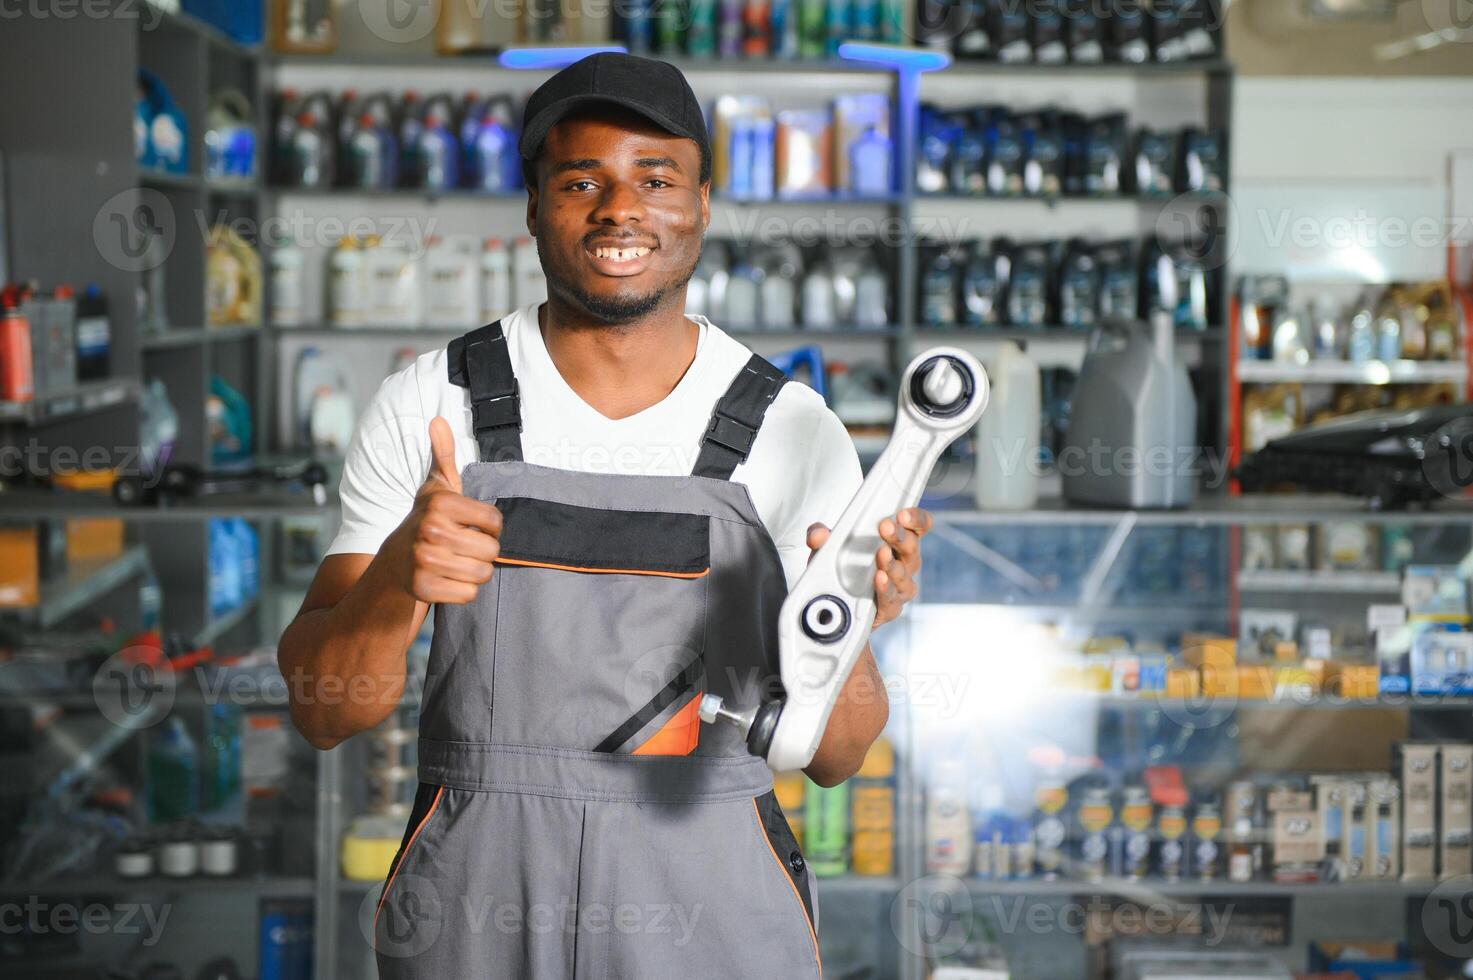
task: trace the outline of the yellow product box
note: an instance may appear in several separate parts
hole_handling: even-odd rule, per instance
[[[1341,692],[1343,696],[1358,699],[1376,699],[1379,695],[1379,672],[1377,666],[1367,665],[1348,665],[1342,668],[1340,675]]]
[[[1292,641],[1281,641],[1274,645],[1274,660],[1283,663],[1298,663],[1299,659],[1298,643]]]
[[[1273,668],[1274,696],[1281,698],[1309,697],[1319,694],[1319,689],[1311,672],[1299,665],[1291,666],[1281,665]]]
[[[1239,665],[1237,669],[1237,697],[1246,700],[1267,700],[1273,697],[1275,689],[1275,678],[1273,669],[1269,665],[1259,664]]]
[[[891,779],[895,771],[895,759],[893,746],[887,738],[881,736],[870,747],[860,768],[854,777],[861,779]]]
[[[1181,652],[1183,662],[1190,666],[1201,668],[1209,665],[1229,669],[1236,665],[1238,644],[1235,638],[1207,634],[1183,634]]]
[[[883,877],[894,874],[894,834],[887,831],[863,831],[856,830],[852,839],[851,868],[855,875]]]
[[[804,803],[807,779],[801,772],[799,773],[784,773],[776,774],[773,781],[775,796],[782,809],[790,814],[800,811]]]
[[[1085,660],[1083,686],[1085,690],[1096,693],[1108,693],[1112,690],[1114,673],[1112,658],[1110,654],[1087,654]]]
[[[39,600],[40,563],[38,533],[35,525],[26,527],[0,527],[0,608],[25,608],[37,605]]]
[[[851,792],[851,812],[852,826],[855,831],[893,831],[895,812],[895,793],[889,786],[856,786]]]
[[[1197,670],[1186,668],[1168,668],[1166,675],[1166,694],[1168,698],[1182,699],[1195,697],[1201,692],[1201,676]]]
[[[68,562],[81,562],[103,560],[118,557],[123,552],[124,536],[124,522],[117,518],[90,518],[86,519],[69,519],[65,521],[66,553]]]
[[[1329,665],[1327,661],[1321,658],[1306,658],[1302,663],[1302,667],[1309,674],[1314,690],[1322,692],[1328,690],[1330,675]]]
[[[1200,671],[1201,694],[1210,697],[1238,697],[1238,671],[1236,666],[1223,667],[1217,666],[1203,666]]]

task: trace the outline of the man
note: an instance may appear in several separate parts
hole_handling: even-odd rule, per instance
[[[404,690],[406,651],[432,605],[437,615],[420,721],[419,794],[375,918],[381,977],[819,977],[810,876],[771,790],[771,775],[729,726],[702,726],[696,709],[702,692],[719,693],[730,707],[747,708],[779,692],[775,620],[783,597],[862,482],[857,457],[842,425],[814,391],[787,379],[707,320],[682,313],[709,219],[710,150],[700,108],[683,76],[669,64],[601,53],[560,71],[528,100],[520,146],[529,197],[526,218],[548,280],[547,303],[515,311],[387,379],[366,413],[344,465],[342,526],[279,650],[297,729],[324,750],[386,719]],[[851,777],[886,723],[889,704],[868,648],[846,683],[807,775],[829,787]],[[927,513],[915,507],[881,523],[875,575],[877,624],[893,619],[914,595]],[[666,909],[684,928],[613,929],[607,917],[623,909]]]

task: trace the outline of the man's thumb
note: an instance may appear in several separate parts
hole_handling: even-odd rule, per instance
[[[455,443],[454,437],[448,422],[443,417],[437,416],[429,423],[429,435],[431,451],[431,462],[427,482],[438,478],[458,493],[461,489],[459,471],[456,464]]]

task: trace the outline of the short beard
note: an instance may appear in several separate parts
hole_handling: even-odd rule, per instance
[[[565,278],[546,261],[542,262],[550,293],[555,291],[564,295],[592,317],[611,325],[625,324],[644,318],[659,308],[669,297],[680,293],[685,289],[699,264],[700,255],[704,250],[704,239],[696,261],[682,278],[666,287],[641,296],[608,298],[591,295],[570,277]]]

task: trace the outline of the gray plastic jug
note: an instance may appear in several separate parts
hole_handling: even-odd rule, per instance
[[[1127,508],[1172,508],[1190,506],[1195,494],[1198,463],[1195,441],[1197,406],[1186,369],[1178,362],[1170,313],[1160,312],[1150,322],[1109,321],[1094,333],[1074,392],[1070,425],[1058,461],[1064,498],[1075,504]]]

